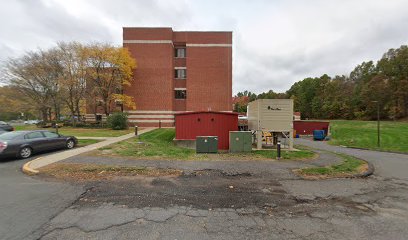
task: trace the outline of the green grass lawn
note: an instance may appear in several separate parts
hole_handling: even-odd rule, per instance
[[[373,149],[377,150],[377,121],[356,121],[336,120],[330,122],[331,128],[332,140],[328,143],[335,145],[340,145],[363,148]],[[380,125],[381,133],[381,146],[380,150],[400,152],[408,153],[408,122],[382,121]]]
[[[59,133],[63,135],[69,136],[82,137],[115,137],[134,132],[134,129],[131,128],[126,130],[115,130],[104,128],[97,128],[93,129],[89,128],[81,128],[65,127],[61,127],[63,128],[59,128]],[[15,130],[44,130],[55,131],[55,128],[38,128],[34,125],[26,125],[22,126],[15,126]]]
[[[88,139],[78,139],[78,142],[77,147],[82,147],[92,144],[100,142],[102,140]]]
[[[253,151],[250,153],[236,153],[232,154],[227,152],[223,152],[216,154],[196,154],[195,150],[179,147],[174,145],[173,140],[175,136],[175,129],[157,129],[143,134],[136,138],[132,138],[103,148],[99,149],[99,154],[109,154],[136,158],[151,159],[197,160],[215,159],[219,160],[228,159],[246,160],[257,159],[276,159],[276,150],[265,150]],[[315,156],[315,153],[304,149],[297,151],[282,151],[282,159],[300,159],[311,158]]]
[[[359,168],[365,163],[364,161],[348,155],[340,154],[336,154],[343,158],[343,162],[342,163],[330,166],[322,167],[304,168],[299,170],[298,173],[302,174],[303,175],[310,176],[323,175],[337,177],[335,176],[349,175],[359,173]]]

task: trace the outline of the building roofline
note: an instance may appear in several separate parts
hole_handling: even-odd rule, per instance
[[[237,115],[238,117],[239,113],[233,112],[214,111],[188,111],[186,112],[176,113],[173,115],[184,115],[197,114],[206,113],[219,114],[236,115]]]
[[[233,33],[233,31],[175,31],[173,32],[180,33]]]
[[[183,31],[176,31],[171,28],[173,27],[128,27],[124,26],[126,27],[122,27],[122,29],[169,29],[176,33],[233,33],[233,31],[200,31],[195,30],[193,31],[187,31],[189,30]]]
[[[124,26],[121,28],[126,28],[133,29],[131,28],[138,29],[172,29],[172,27],[132,27]]]

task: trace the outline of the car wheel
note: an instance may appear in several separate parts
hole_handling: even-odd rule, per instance
[[[25,159],[26,158],[30,157],[32,154],[32,149],[29,147],[25,147],[21,149],[19,153],[20,157]]]
[[[75,142],[71,139],[69,139],[66,143],[66,147],[67,149],[71,149],[75,147]]]

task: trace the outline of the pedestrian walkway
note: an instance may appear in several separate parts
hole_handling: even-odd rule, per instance
[[[128,134],[117,137],[108,138],[104,141],[93,144],[79,148],[75,148],[70,150],[59,152],[35,159],[27,163],[23,166],[23,170],[29,172],[34,173],[38,173],[38,169],[45,166],[65,159],[71,157],[87,152],[95,150],[106,146],[111,144],[125,140],[135,136],[134,132]],[[156,128],[144,128],[146,129],[140,130],[138,134],[142,134],[153,130]]]

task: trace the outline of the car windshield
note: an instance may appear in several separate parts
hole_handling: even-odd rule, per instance
[[[14,139],[22,134],[19,132],[8,132],[0,135],[0,140],[10,140]]]

